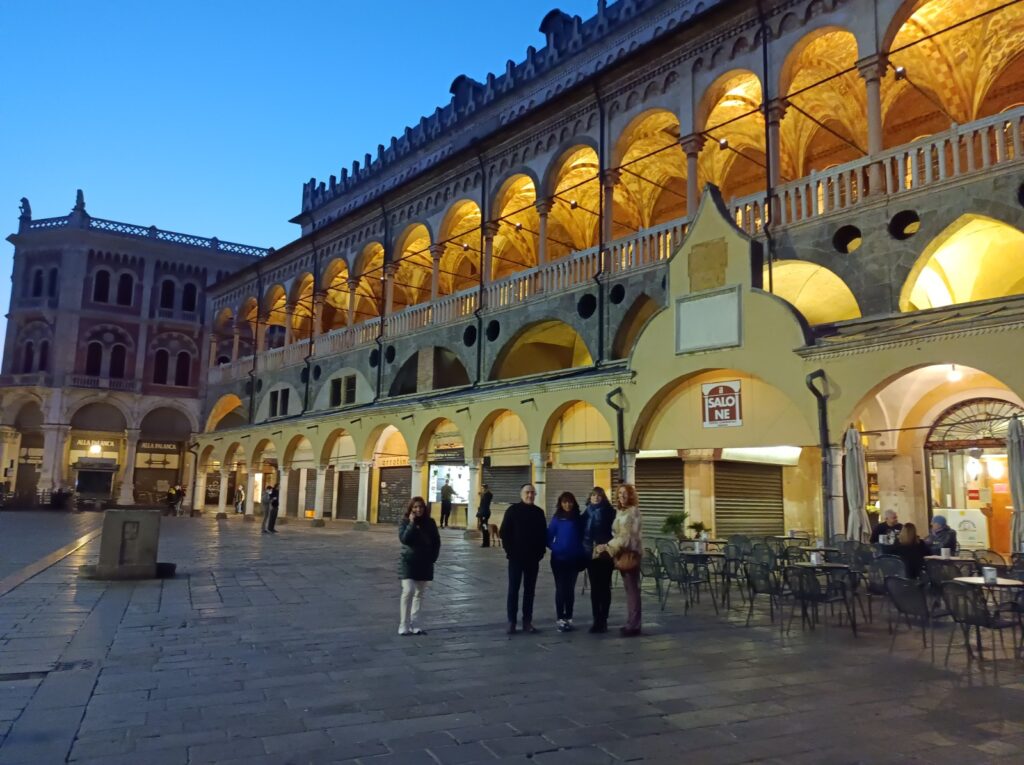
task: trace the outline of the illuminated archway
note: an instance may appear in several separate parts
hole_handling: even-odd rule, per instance
[[[294,283],[292,291],[292,340],[296,341],[310,338],[312,327],[314,292],[315,283],[311,273],[304,273]]]
[[[780,92],[787,94],[790,104],[780,124],[781,176],[793,178],[804,177],[812,171],[856,159],[865,154],[867,149],[867,119],[866,90],[863,79],[854,67],[859,55],[854,34],[838,28],[821,28],[806,36],[791,51],[783,65]]]
[[[431,233],[424,224],[413,224],[408,227],[398,239],[396,249],[397,254],[397,267],[394,274],[393,311],[399,311],[406,307],[430,301],[432,265],[430,249],[432,242]]]
[[[608,421],[595,406],[583,401],[570,401],[558,408],[549,418],[542,436],[542,446],[553,462],[562,465],[606,463],[610,466],[616,459],[611,427]]]
[[[480,282],[480,242],[481,211],[477,203],[471,200],[460,200],[450,207],[441,226],[439,240],[444,243],[444,251],[439,264],[439,295],[447,295],[474,288]]]
[[[243,426],[247,421],[244,415],[241,398],[234,394],[226,394],[219,399],[211,410],[206,423],[205,432],[211,432]]]
[[[734,70],[722,75],[705,92],[698,109],[698,126],[708,138],[699,155],[698,163],[701,186],[709,182],[716,184],[721,190],[724,199],[729,200],[763,190],[765,183],[765,126],[761,105],[763,96],[761,82],[754,73],[746,70]]]
[[[287,320],[287,294],[283,286],[275,283],[267,292],[264,299],[261,315],[264,319],[266,327],[266,335],[264,341],[264,349],[270,349],[280,347],[285,344]]]
[[[1009,225],[980,215],[965,215],[957,220],[930,243],[911,270],[900,295],[899,307],[901,311],[921,310],[1024,293],[1024,233]]]
[[[357,279],[357,285],[354,298],[356,303],[355,310],[355,322],[357,323],[381,315],[384,294],[383,286],[385,249],[380,242],[371,242],[363,248],[353,267],[353,273]]]
[[[547,320],[530,325],[523,329],[506,344],[495,361],[491,378],[497,380],[588,366],[593,365],[593,359],[583,339],[569,324],[555,320]]]
[[[656,109],[644,113],[635,118],[620,135],[616,148],[616,164],[622,168],[615,190],[615,219],[626,223],[613,225],[613,238],[680,217],[686,213],[686,157],[679,143],[680,125],[676,115],[666,110]]]
[[[855,297],[845,282],[832,271],[820,265],[804,261],[779,261],[772,265],[773,293],[791,303],[811,325],[859,318],[861,313]],[[768,265],[764,269],[764,285],[768,285]]]
[[[563,153],[554,166],[557,170],[552,175],[552,206],[549,218],[548,256],[550,260],[595,246],[598,238],[599,210],[601,202],[599,174],[599,162],[597,153],[591,146],[576,146]]]
[[[519,271],[537,266],[540,227],[535,182],[529,175],[513,175],[503,183],[497,195],[494,209],[498,227],[493,246],[492,279],[499,279]]]
[[[348,322],[348,311],[349,305],[353,298],[348,284],[349,274],[348,266],[344,258],[338,257],[329,262],[321,279],[321,285],[324,293],[323,314],[321,320],[321,331],[326,332],[346,326]]]

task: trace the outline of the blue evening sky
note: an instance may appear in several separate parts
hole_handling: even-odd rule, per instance
[[[538,25],[557,0],[331,1],[327,0],[119,0],[0,0],[0,231],[16,232],[19,198],[28,196],[36,219],[68,214],[81,187],[90,215],[261,246],[280,246],[296,237],[298,228],[287,221],[300,210],[302,184],[312,176],[324,180],[369,152],[450,99],[449,85],[462,72],[482,81],[488,72],[502,73],[506,59],[522,60],[528,45],[544,46]],[[13,246],[0,241],[0,306],[8,307]],[[597,0],[558,0],[561,10],[587,18],[596,12]]]

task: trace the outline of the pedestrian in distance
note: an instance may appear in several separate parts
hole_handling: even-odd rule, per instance
[[[547,528],[547,545],[551,552],[550,563],[555,583],[556,625],[559,632],[573,631],[573,614],[576,582],[580,571],[586,568],[587,557],[583,542],[583,520],[576,497],[570,492],[563,492],[558,499],[557,508]]]
[[[523,484],[520,494],[521,501],[510,506],[506,509],[499,532],[508,562],[507,633],[511,635],[517,631],[517,621],[520,587],[522,587],[522,627],[524,632],[535,633],[539,631],[533,626],[533,607],[539,564],[546,552],[547,538],[547,525],[544,511],[534,503],[537,489],[531,484]]]
[[[266,506],[263,525],[263,533],[276,533],[276,523],[279,506],[279,490],[277,486],[272,486],[268,488],[269,494],[269,502]]]
[[[175,515],[175,509],[177,502],[177,495],[176,486],[171,485],[168,490],[165,498],[166,510],[166,515]]]
[[[489,523],[491,515],[491,503],[493,499],[493,494],[489,489],[487,485],[483,484],[480,491],[479,504],[478,510],[476,514],[478,521],[478,527],[482,534],[482,547],[486,548],[490,546],[490,527]]]
[[[613,560],[605,547],[613,536],[612,529],[616,513],[602,487],[593,487],[583,516],[584,522],[584,536],[583,543],[589,557],[588,573],[593,622],[589,632],[594,633],[603,633],[607,631],[612,592]]]
[[[620,634],[625,637],[633,637],[641,634],[641,605],[639,579],[640,571],[639,561],[643,551],[641,531],[641,517],[636,489],[632,484],[621,484],[617,491],[617,511],[612,529],[613,537],[606,545],[599,546],[611,555],[616,569],[620,571],[626,595],[627,613],[626,623],[620,630]]]
[[[179,484],[175,486],[174,508],[174,512],[176,516],[180,517],[182,514],[183,503],[185,496],[184,488]]]
[[[439,556],[441,542],[437,525],[431,517],[428,505],[422,497],[412,497],[399,527],[399,538],[402,545],[399,567],[401,586],[399,635],[423,635],[427,633],[417,625],[425,589],[434,576],[434,566]]]
[[[237,486],[235,494],[235,510],[236,514],[244,514],[246,496],[245,489],[241,486]]]
[[[449,485],[449,479],[445,479],[445,482],[440,491],[441,503],[441,527],[448,527],[450,523],[450,518],[452,510],[452,502],[455,493],[453,488]]]
[[[268,483],[264,488],[261,497],[261,507],[262,519],[261,528],[265,534],[267,531],[267,525],[270,512],[273,486]]]

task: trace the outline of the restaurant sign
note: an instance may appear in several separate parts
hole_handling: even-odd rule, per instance
[[[734,427],[742,426],[741,381],[732,381],[702,384],[703,428]]]

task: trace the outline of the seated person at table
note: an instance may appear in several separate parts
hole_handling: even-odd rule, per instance
[[[896,546],[892,549],[892,553],[900,557],[904,562],[908,577],[912,579],[918,579],[924,566],[924,557],[930,554],[929,548],[917,534],[915,525],[911,523],[903,524]]]
[[[878,543],[880,536],[891,533],[895,535],[899,534],[903,526],[897,519],[897,514],[895,510],[889,509],[884,511],[883,516],[883,520],[874,527],[871,534],[870,541],[873,544]]]
[[[933,555],[941,555],[941,548],[950,548],[953,554],[956,554],[958,545],[956,532],[947,525],[946,518],[941,515],[934,515],[931,522],[931,534],[927,537],[925,541]]]

